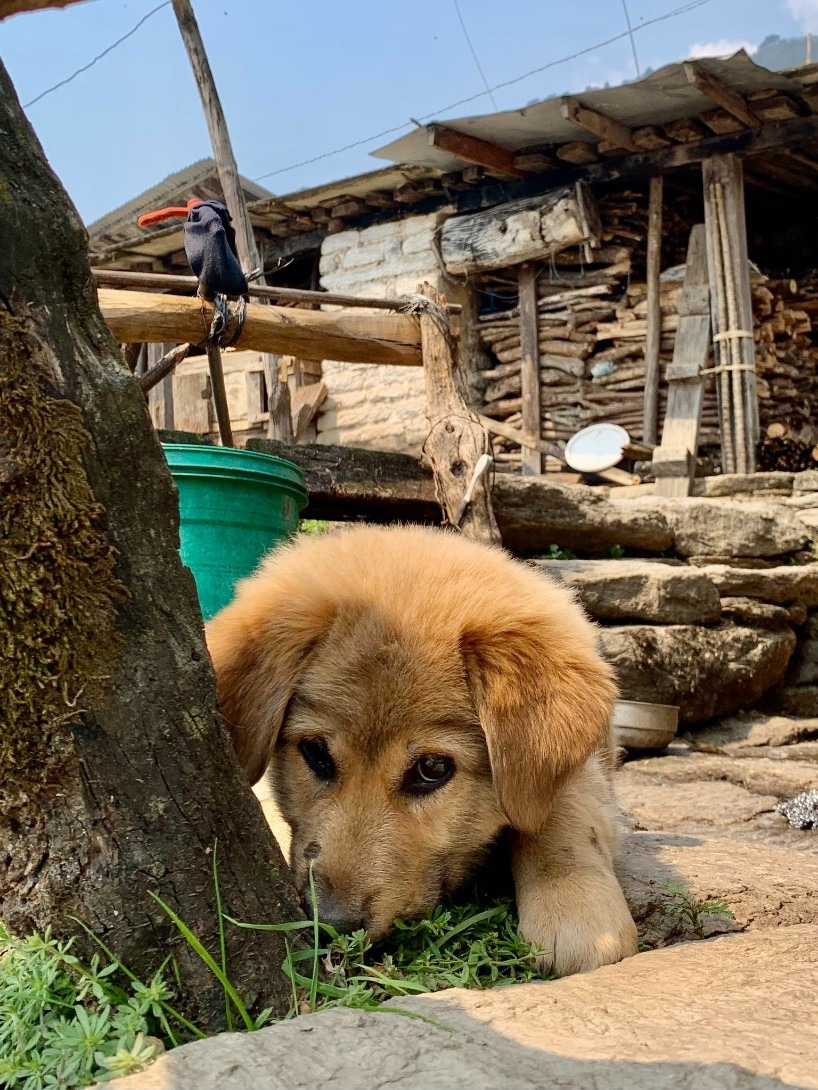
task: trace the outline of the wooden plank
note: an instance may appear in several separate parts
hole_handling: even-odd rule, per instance
[[[176,421],[173,374],[170,370],[160,383],[154,383],[147,395],[150,414],[156,428],[174,429],[179,426]],[[145,345],[149,371],[158,366],[168,353],[173,351],[176,346],[172,344],[153,343]]]
[[[704,164],[703,169],[711,278],[714,294],[713,327],[720,334],[753,330],[753,319],[747,247],[742,164],[735,156],[715,157]],[[760,436],[755,368],[755,347],[752,337],[733,336],[717,340],[716,357],[722,370],[719,375],[719,394],[724,471],[744,473],[753,472],[755,465],[755,448]]]
[[[660,447],[654,451],[652,465],[656,481],[655,494],[665,496],[687,496],[693,479],[704,388],[701,372],[707,361],[710,343],[710,324],[709,299],[703,290],[708,284],[707,246],[705,225],[699,224],[691,230],[687,258],[685,279],[680,300],[680,313],[672,365],[678,378],[669,380],[667,408]]]
[[[282,308],[249,303],[247,307],[245,322],[235,347],[270,353],[290,354],[310,359],[324,358],[354,362],[420,366],[422,362],[419,323],[415,316],[403,314],[365,314]],[[213,304],[195,298],[102,288],[98,291],[100,307],[108,326],[120,341],[202,343],[209,329],[213,314]]]
[[[423,448],[434,472],[436,491],[450,524],[457,527],[468,537],[486,543],[500,543],[500,535],[492,508],[490,474],[485,472],[471,488],[474,473],[481,456],[490,453],[490,442],[476,415],[466,405],[455,383],[456,349],[436,290],[425,282],[416,289],[430,300],[430,305],[420,311],[420,325],[426,398],[426,417],[430,428]],[[471,490],[471,502],[466,505],[466,495]]]
[[[542,471],[542,456],[538,448],[541,428],[541,402],[538,334],[537,285],[537,271],[534,263],[526,263],[520,266],[518,275],[519,297],[519,321],[521,345],[521,367],[522,429],[524,436],[524,444],[522,448],[522,475],[539,475]]]
[[[524,172],[515,162],[515,152],[490,142],[453,129],[445,125],[433,124],[428,127],[428,141],[430,145],[466,163],[477,165],[510,177],[522,177]]]
[[[327,387],[322,381],[298,387],[291,395],[291,408],[293,439],[296,443],[302,441],[310,424],[328,395]]]
[[[575,98],[568,96],[562,99],[560,108],[563,117],[594,135],[599,139],[607,141],[612,145],[633,152],[639,150],[630,128],[621,122],[585,105]]]
[[[588,191],[583,191],[582,206],[575,187],[562,187],[523,201],[508,203],[468,216],[452,217],[446,220],[441,231],[441,254],[447,273],[458,274],[502,268],[528,261],[544,259],[564,249],[587,241],[588,225],[599,221]]]
[[[554,187],[571,184],[579,179],[595,184],[630,180],[702,162],[715,155],[733,153],[743,155],[753,155],[774,149],[812,144],[818,137],[818,115],[768,123],[757,129],[743,128],[738,132],[708,137],[691,142],[625,156],[554,172]],[[458,207],[463,211],[532,196],[539,180],[525,179],[492,185],[460,194],[457,199]],[[558,158],[565,158],[561,153],[567,145],[554,150]],[[592,144],[584,144],[585,148],[595,154]]]
[[[598,162],[600,157],[594,145],[586,141],[572,141],[557,147],[555,153],[559,159],[579,166]]]
[[[309,501],[302,517],[338,521],[363,519],[379,523],[408,522],[440,525],[441,517],[432,472],[419,460],[407,455],[364,450],[343,446],[290,445],[249,438],[246,449],[274,454],[296,463],[304,472]],[[532,477],[497,473],[492,483],[492,501],[506,548],[525,555],[544,550],[553,543],[576,549],[602,549],[615,544],[651,553],[664,552],[672,544],[671,531],[660,529],[646,517],[634,518],[629,504],[608,502],[605,491],[562,482],[555,473]],[[187,436],[158,436],[162,440],[187,441]]]
[[[643,428],[643,439],[645,443],[656,444],[658,437],[658,404],[660,369],[661,325],[661,295],[660,288],[663,187],[663,175],[655,175],[650,180],[649,195],[646,280],[647,292],[647,330],[645,352],[645,374]]]
[[[400,299],[375,298],[314,290],[268,285],[258,285],[254,283],[249,286],[249,297],[317,305],[332,305],[397,311],[402,309],[403,304]],[[169,290],[196,291],[198,282],[195,276],[118,270],[102,268],[91,268],[97,284],[102,286]],[[460,313],[460,305],[448,304],[449,313]]]
[[[762,120],[754,113],[741,94],[722,80],[711,73],[700,63],[693,61],[683,63],[685,75],[689,83],[694,86],[713,102],[724,109],[743,124],[751,128],[761,128]]]

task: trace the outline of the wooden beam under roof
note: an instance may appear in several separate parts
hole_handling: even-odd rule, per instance
[[[683,67],[687,80],[707,97],[749,128],[760,128],[763,122],[753,111],[740,93],[723,80],[715,76],[695,61],[684,62]]]
[[[621,122],[585,105],[575,98],[569,96],[562,99],[560,108],[563,117],[599,138],[625,150],[633,152],[640,150],[634,140],[631,129]]]
[[[429,126],[428,133],[429,144],[466,163],[483,167],[490,171],[517,178],[522,177],[524,172],[515,164],[515,152],[490,142],[453,129],[444,125],[433,124]]]

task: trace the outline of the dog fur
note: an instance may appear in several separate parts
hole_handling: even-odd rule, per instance
[[[320,916],[342,930],[366,927],[374,939],[386,935],[394,919],[425,913],[467,878],[502,831],[507,828],[521,931],[542,950],[541,968],[564,975],[617,961],[636,951],[636,932],[613,868],[618,815],[612,789],[613,750],[609,724],[616,692],[610,669],[597,654],[595,630],[567,589],[498,549],[479,545],[456,533],[413,527],[358,527],[300,540],[270,553],[256,573],[239,584],[234,600],[207,625],[207,640],[216,672],[221,707],[241,763],[253,784],[270,768],[275,799],[291,831],[290,862],[299,894],[306,897],[312,863]],[[447,783],[419,796],[417,762],[426,756],[455,769]],[[302,753],[318,745],[331,763],[331,777],[314,773]]]

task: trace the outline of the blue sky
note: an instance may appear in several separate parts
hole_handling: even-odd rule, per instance
[[[277,0],[193,0],[227,117],[241,173],[253,179],[400,125],[412,128],[411,118],[464,116],[493,110],[486,94],[447,113],[442,107],[484,89],[458,20],[454,0],[414,0],[412,4],[389,5],[369,0],[318,0],[285,4]],[[29,108],[27,112],[50,160],[88,223],[171,173],[211,153],[198,96],[170,6],[153,15],[133,36],[84,74]],[[461,11],[489,85],[495,85],[624,32],[623,0],[459,0]],[[640,24],[683,5],[686,0],[627,0],[642,69],[691,56],[730,51],[742,44],[754,46],[773,33],[786,37],[818,30],[818,0],[710,0],[694,10],[638,31]],[[71,73],[133,27],[160,0],[93,0],[67,9],[17,16],[0,24],[0,54],[24,103]],[[627,37],[494,93],[500,111],[597,83],[618,83],[636,75]],[[366,153],[396,137],[397,133],[365,142],[361,147],[265,178],[261,183],[279,194],[382,166]]]

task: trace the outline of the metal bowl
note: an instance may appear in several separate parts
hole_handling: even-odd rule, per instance
[[[656,750],[666,748],[675,738],[678,729],[679,707],[660,704],[629,701],[618,701],[615,706],[612,722],[615,731],[617,743],[627,749],[642,750]]]

